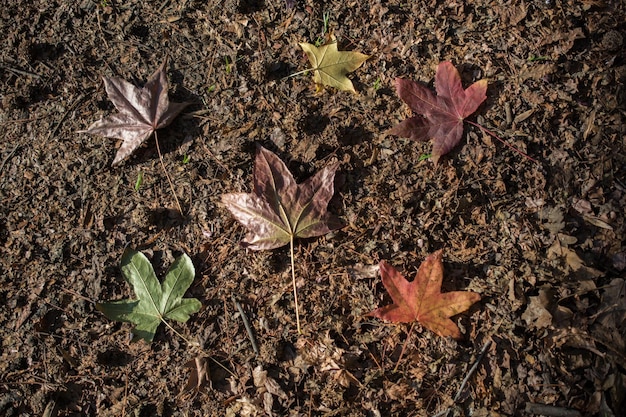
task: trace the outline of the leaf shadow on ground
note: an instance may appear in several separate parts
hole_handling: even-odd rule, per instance
[[[97,362],[104,366],[117,367],[122,367],[127,365],[133,362],[134,358],[132,355],[117,348],[111,348],[104,351],[98,352],[97,357]]]

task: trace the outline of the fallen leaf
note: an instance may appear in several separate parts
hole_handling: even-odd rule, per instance
[[[185,253],[176,259],[166,274],[164,282],[160,284],[148,259],[140,252],[127,248],[122,256],[121,265],[122,274],[127,282],[131,284],[138,299],[134,300],[124,300],[97,304],[97,309],[107,317],[112,320],[128,322],[135,324],[132,342],[142,339],[149,343],[153,341],[158,325],[167,318],[181,322],[186,322],[192,314],[200,310],[201,302],[194,298],[182,298],[194,278],[194,268],[190,258]]]
[[[416,115],[405,120],[391,129],[389,133],[419,141],[433,140],[432,158],[436,163],[440,156],[444,155],[456,146],[462,138],[463,130],[463,120],[474,112],[486,98],[487,83],[484,79],[476,82],[464,91],[458,71],[450,62],[443,62],[438,65],[435,78],[436,95],[428,88],[413,81],[396,78],[395,83],[398,95],[411,109]]]
[[[207,385],[212,388],[211,383],[207,357],[197,356],[195,358],[188,361],[183,367],[190,370],[189,379],[179,395],[185,395],[194,392],[200,392],[204,391]]]
[[[334,87],[340,90],[356,92],[352,83],[345,75],[355,70],[363,64],[370,56],[358,52],[348,51],[338,51],[335,35],[331,35],[328,43],[320,47],[307,43],[298,43],[306,54],[313,68],[314,74],[314,81],[318,86],[322,85]]]
[[[566,240],[571,237],[566,235],[558,234],[558,239],[555,239],[554,243],[548,248],[546,252],[548,260],[552,260],[563,261],[566,271],[572,273],[572,277],[574,277],[578,280],[594,279],[604,275],[601,271],[585,265],[585,263],[575,251],[566,245],[573,242]]]
[[[390,305],[372,311],[369,315],[397,323],[409,323],[417,321],[430,330],[443,337],[451,336],[456,339],[463,338],[457,325],[449,318],[467,310],[471,305],[480,300],[480,294],[468,291],[460,291],[441,293],[441,288],[443,277],[442,249],[428,256],[420,266],[414,280],[410,282],[393,267],[384,261],[380,261],[380,271],[383,284],[389,293],[394,303]]]
[[[250,231],[241,243],[244,247],[256,250],[267,250],[276,248],[289,244],[292,238],[307,238],[320,236],[343,226],[340,221],[327,212],[327,206],[334,193],[334,176],[339,163],[329,165],[301,184],[297,184],[286,165],[271,151],[259,146],[257,150],[253,175],[254,188],[253,193],[231,193],[222,195],[222,201],[235,218]]]
[[[254,386],[258,388],[264,389],[272,395],[277,396],[285,400],[289,398],[287,395],[282,389],[278,383],[275,379],[268,376],[268,372],[263,369],[262,365],[258,365],[252,372]]]
[[[222,196],[222,201],[237,220],[250,231],[241,242],[242,246],[255,250],[268,250],[290,244],[292,279],[298,333],[301,333],[294,260],[294,239],[320,236],[343,226],[341,222],[327,212],[327,206],[334,193],[334,176],[339,163],[329,165],[301,184],[297,183],[285,164],[272,152],[258,145],[253,173],[254,193],[231,193]]]
[[[549,310],[550,310],[552,301],[551,288],[549,285],[545,285],[539,289],[539,296],[530,296],[528,305],[521,317],[530,328],[542,329],[551,325],[553,320],[553,317]]]
[[[598,313],[599,317],[598,321],[609,328],[615,329],[617,331],[619,329],[624,329],[624,324],[626,324],[626,281],[622,278],[614,278],[604,289],[599,309],[602,313]]]
[[[167,63],[167,57],[164,62],[141,89],[122,79],[114,77],[103,77],[105,88],[109,98],[120,113],[111,115],[93,123],[87,130],[79,131],[79,133],[90,133],[107,137],[123,139],[123,143],[118,150],[112,165],[117,165],[136,150],[142,144],[158,129],[168,126],[173,120],[189,103],[170,103],[168,96],[168,82],[165,70]]]

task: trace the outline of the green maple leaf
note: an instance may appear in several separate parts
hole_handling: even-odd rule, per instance
[[[111,320],[129,322],[135,324],[132,342],[142,339],[149,343],[152,342],[159,324],[163,322],[170,327],[164,319],[171,319],[180,322],[186,322],[192,314],[197,312],[201,307],[200,301],[194,298],[182,298],[194,278],[195,272],[191,259],[185,254],[176,259],[168,271],[164,281],[160,284],[148,259],[140,252],[127,248],[122,256],[120,268],[125,279],[132,287],[138,299],[134,300],[124,300],[97,304],[97,309]]]

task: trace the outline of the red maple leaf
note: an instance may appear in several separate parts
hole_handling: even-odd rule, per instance
[[[413,81],[396,78],[395,83],[398,95],[411,109],[416,115],[405,120],[391,129],[389,133],[419,141],[426,141],[432,138],[433,142],[432,156],[436,164],[439,157],[447,153],[457,145],[462,138],[463,130],[463,120],[474,112],[486,98],[487,81],[483,79],[474,83],[467,90],[463,89],[458,71],[450,62],[443,62],[438,65],[435,78],[436,95],[428,88]]]
[[[383,284],[394,302],[393,304],[373,310],[369,315],[397,323],[410,323],[417,321],[430,330],[443,337],[451,336],[456,339],[462,339],[458,326],[449,318],[468,309],[471,305],[480,300],[480,294],[468,291],[457,291],[445,293],[441,293],[441,288],[443,276],[442,249],[428,256],[420,266],[414,280],[410,282],[393,267],[384,261],[380,261],[380,271]]]

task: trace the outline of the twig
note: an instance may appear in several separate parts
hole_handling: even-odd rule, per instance
[[[469,379],[477,369],[484,356],[491,345],[492,341],[488,340],[483,346],[473,365],[467,373],[461,384],[461,385],[454,398],[452,402],[456,403],[465,387],[465,386]],[[451,411],[452,407],[450,407],[434,415],[433,417],[447,416],[447,414]]]
[[[122,411],[121,413],[122,417],[126,416],[126,411],[125,413],[127,402],[128,404],[128,369],[125,369],[125,382],[124,395],[122,405]]]
[[[253,349],[256,355],[259,355],[259,350],[252,329],[243,309],[240,304],[236,299],[234,295],[231,295],[233,301],[242,319]]]
[[[3,160],[1,165],[0,166],[0,174],[2,171],[6,163],[13,155],[16,151],[18,149],[19,145],[16,145]]]
[[[190,346],[198,351],[219,366],[232,376],[236,378],[237,376],[236,374],[229,370],[226,366],[222,364],[211,356],[201,347],[199,343],[191,341],[184,336],[180,333],[165,320],[161,316],[161,322],[183,340]]]
[[[543,404],[536,403],[526,402],[524,412],[530,414],[534,414],[555,417],[582,417],[582,415],[579,411],[570,409]]]
[[[101,38],[104,42],[105,45],[108,50],[109,48],[109,46],[106,40],[106,38],[104,34],[104,31],[102,30],[100,18],[100,9],[98,6],[96,9],[96,15],[98,28],[101,34]]]
[[[476,370],[479,364],[484,356],[491,345],[492,341],[488,340],[484,345],[474,363],[463,380],[459,389],[453,400],[455,402],[458,400],[467,382]]]
[[[50,114],[43,114],[45,115],[30,118],[26,118],[18,119],[7,120],[0,122],[0,126],[4,125],[20,123],[26,123],[44,119],[50,116]]]
[[[206,150],[216,163],[227,173],[231,176],[232,176],[232,174],[229,168],[220,161],[213,153],[210,149],[211,148],[206,147]]]
[[[28,76],[33,77],[37,79],[41,79],[41,76],[35,73],[30,72],[18,69],[4,65],[0,65],[0,68],[2,68],[18,75]]]
[[[74,102],[65,112],[62,117],[56,125],[50,132],[46,139],[47,143],[52,137],[56,135],[56,133],[69,114],[72,112],[85,97],[85,94],[81,94]]]

